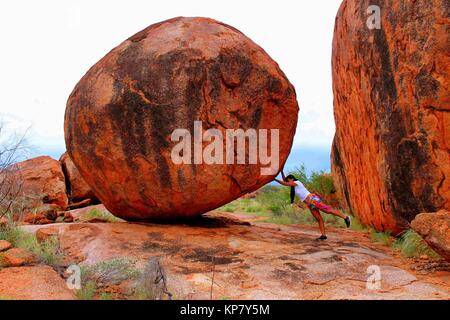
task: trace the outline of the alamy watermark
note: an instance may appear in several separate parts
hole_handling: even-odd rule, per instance
[[[377,265],[370,265],[367,269],[367,274],[369,275],[366,281],[366,288],[369,290],[380,290],[381,288],[381,278],[382,280],[381,274],[381,270],[379,266]]]
[[[189,129],[177,129],[172,132],[171,138],[172,142],[178,142],[173,148],[171,154],[171,158],[174,164],[206,164],[210,165],[217,164],[238,164],[261,165],[260,169],[261,175],[274,175],[278,173],[279,169],[279,129],[224,129],[225,133],[218,129],[212,128],[203,131],[202,121],[194,121],[194,128],[193,137]]]
[[[71,265],[66,269],[66,273],[70,276],[66,279],[66,284],[69,290],[80,290],[81,288],[81,268],[77,265]]]
[[[370,5],[367,9],[367,11],[366,11],[369,16],[366,21],[366,25],[370,30],[377,29],[381,29],[381,10],[379,6],[377,5]]]

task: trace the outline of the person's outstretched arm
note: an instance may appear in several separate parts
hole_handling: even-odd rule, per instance
[[[294,188],[297,184],[295,182],[291,181],[290,182],[286,181],[282,181],[275,178],[274,181],[278,182],[278,183],[283,185],[286,186],[294,186]]]
[[[286,179],[285,175],[283,171],[283,168],[281,171],[282,180],[285,181],[286,181]]]

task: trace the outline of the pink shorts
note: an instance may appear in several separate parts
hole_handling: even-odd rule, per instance
[[[318,196],[313,194],[310,199],[309,202],[309,204],[307,205],[310,210],[317,209],[325,212],[329,212],[333,209],[332,208],[322,202],[322,199]]]

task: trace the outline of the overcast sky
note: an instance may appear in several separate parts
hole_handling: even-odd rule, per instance
[[[31,126],[29,137],[34,150],[33,154],[49,154],[56,158],[65,150],[63,124],[66,101],[73,88],[86,71],[109,51],[127,38],[151,24],[177,16],[203,16],[213,18],[236,27],[266,50],[279,65],[296,88],[300,107],[299,121],[294,146],[294,152],[317,150],[318,154],[313,156],[320,164],[319,168],[327,169],[329,152],[334,132],[334,124],[332,108],[331,59],[331,47],[335,16],[342,0],[322,0],[318,1],[304,0],[252,1],[235,0],[219,1],[206,0],[122,1],[30,1],[2,1],[0,5],[0,31],[2,43],[0,65],[0,116],[9,128],[21,129]],[[292,159],[308,162],[297,153]]]

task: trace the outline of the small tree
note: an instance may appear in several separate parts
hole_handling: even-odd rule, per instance
[[[18,165],[16,163],[24,156],[27,149],[26,144],[26,137],[28,130],[27,130],[22,134],[12,133],[8,133],[5,128],[4,123],[0,121],[0,219],[9,213],[10,213],[22,189],[22,179],[20,179],[20,173]]]
[[[288,173],[295,176],[304,184],[306,188],[312,192],[316,193],[323,196],[335,193],[336,191],[331,174],[329,174],[323,171],[313,171],[309,174],[307,173],[305,165],[301,163],[301,165]]]

